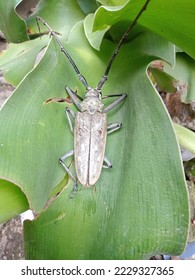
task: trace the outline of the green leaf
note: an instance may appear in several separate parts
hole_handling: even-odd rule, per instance
[[[177,91],[176,83],[177,85],[178,81],[176,80],[171,76],[165,72],[160,69],[151,66],[150,65],[149,70],[152,75],[152,77],[154,81],[158,86],[158,88],[162,91],[168,92],[171,93],[176,93]]]
[[[195,58],[195,35],[194,15],[192,12],[195,8],[195,2],[190,0],[180,0],[179,3],[174,0],[167,1],[161,0],[157,0],[153,1],[151,0],[146,10],[138,21],[140,25],[155,33],[159,35],[178,46],[192,57]],[[131,21],[136,15],[145,2],[145,0],[129,1],[128,0],[123,6],[115,7],[106,7],[102,6],[98,9],[96,13],[96,17],[94,26],[94,30],[101,30],[111,26],[118,22],[122,21]],[[180,16],[177,15],[182,15],[182,20]]]
[[[81,9],[85,14],[86,15],[90,13],[95,12],[95,10],[96,10],[98,6],[97,5],[97,1],[95,0],[77,0],[78,3]]]
[[[15,86],[16,86],[20,83],[27,73],[31,71],[35,64],[36,59],[39,52],[46,44],[46,41],[48,41],[48,37],[41,40],[38,37],[38,39],[31,41],[27,41],[20,44],[9,44],[9,45],[8,49],[4,51],[0,57],[0,70],[4,72],[4,76],[7,81],[11,84]]]
[[[0,223],[3,223],[28,209],[29,209],[29,207],[27,199],[22,191],[17,186],[10,182],[0,179]]]
[[[5,121],[7,125],[1,135],[1,143],[3,144],[1,148],[1,158],[6,158],[0,162],[5,172],[4,175],[7,179],[15,182],[20,186],[24,186],[24,193],[30,192],[28,198],[31,200],[37,196],[37,191],[41,190],[41,198],[36,202],[31,204],[32,208],[42,208],[48,199],[48,194],[51,190],[58,182],[53,174],[58,164],[58,158],[60,154],[59,149],[56,145],[56,137],[58,134],[59,140],[63,136],[58,126],[59,120],[63,120],[64,114],[59,114],[60,106],[50,105],[45,104],[46,99],[53,96],[57,93],[63,95],[63,87],[64,81],[59,82],[60,68],[56,69],[57,63],[55,51],[58,46],[55,46],[52,55],[52,49],[45,58],[49,62],[44,68],[41,62],[26,78],[19,86],[16,90],[13,95],[8,101],[6,106],[2,108],[0,122],[2,127]],[[48,139],[49,141],[47,149],[42,149]],[[53,158],[53,151],[50,156],[50,151],[55,150],[55,158]],[[53,85],[49,81],[52,74],[53,80]],[[47,135],[48,129],[51,130],[52,135]],[[12,163],[8,169],[8,158]],[[52,164],[52,169],[48,164],[48,159]],[[8,114],[10,114],[10,118],[6,120]],[[51,189],[46,191],[49,185]],[[35,173],[37,178],[34,182]],[[41,92],[44,88],[45,93]],[[16,115],[13,117],[14,111]],[[53,126],[57,128],[52,129]],[[5,140],[9,138],[9,141]]]
[[[179,83],[177,84],[178,90],[181,94],[181,98],[183,102],[188,103],[195,100],[195,64],[193,59],[184,53],[177,53],[177,58],[175,67],[173,69],[167,65],[164,69],[164,70],[175,78],[175,79],[179,80]]]
[[[92,47],[93,47],[98,50],[100,50],[100,46],[102,41],[102,39],[104,35],[107,30],[92,32],[92,28],[94,19],[94,15],[93,14],[89,14],[85,19],[84,22],[84,26],[85,34]]]
[[[0,113],[0,177],[14,182],[25,192],[32,209],[36,212],[37,216],[33,222],[26,222],[25,229],[25,242],[26,258],[31,259],[144,259],[156,254],[171,254],[178,255],[184,250],[187,238],[189,217],[188,208],[188,198],[182,164],[173,126],[161,100],[148,78],[146,71],[149,64],[152,60],[161,58],[173,65],[174,59],[174,46],[161,37],[149,32],[141,32],[131,42],[123,45],[112,67],[108,80],[103,89],[103,95],[127,92],[128,96],[126,101],[108,114],[108,122],[123,122],[123,128],[112,135],[108,136],[106,154],[113,164],[112,170],[103,170],[100,178],[94,188],[89,189],[79,186],[79,190],[71,200],[73,181],[66,181],[65,172],[58,160],[63,154],[73,148],[73,141],[63,109],[68,106],[75,110],[74,104],[58,104],[54,102],[46,103],[47,98],[55,97],[66,97],[64,89],[66,84],[73,90],[77,90],[80,96],[84,96],[84,89],[70,64],[60,51],[58,45],[52,40],[39,64],[28,74],[2,109]],[[86,78],[91,87],[96,87],[103,74],[107,64],[116,45],[108,40],[103,40],[100,53],[93,49],[86,40],[83,28],[83,21],[73,26],[70,33],[68,43],[65,43],[66,36],[61,36],[61,40],[81,72]],[[71,159],[67,163],[74,172],[74,165]]]
[[[178,139],[180,145],[185,148],[193,154],[195,154],[195,133],[192,131],[182,126],[175,123],[174,122],[174,126]]]
[[[127,1],[125,0],[99,0],[97,1],[103,5],[113,6],[122,5]]]
[[[48,40],[48,36],[44,36],[35,40],[29,41],[19,44],[10,44],[9,48],[3,52],[3,53],[0,57],[0,70],[4,72],[4,76],[8,82],[15,86],[17,86],[29,71],[33,69],[38,54],[47,44]],[[73,26],[84,18],[84,14],[80,11],[79,6],[76,1],[64,0],[58,1],[58,5],[56,5],[56,1],[49,1],[41,0],[37,8],[37,13],[28,19],[28,28],[33,35],[34,33],[38,35],[38,29],[35,17],[38,15],[43,17],[43,19],[48,21],[54,30],[58,31],[67,40],[71,30]],[[40,28],[41,32],[48,31],[40,22]],[[56,17],[55,15],[59,15]]]
[[[135,70],[133,76],[129,74],[127,78],[128,84],[123,81],[122,86],[117,83],[115,76],[120,80],[124,74],[117,71],[120,61],[113,69],[110,85],[112,87],[127,89],[129,94],[128,99],[120,110],[111,115],[111,120],[123,120],[124,129],[112,136],[112,140],[108,139],[107,153],[113,162],[113,171],[103,171],[100,180],[96,186],[96,191],[83,189],[76,194],[74,199],[70,199],[72,183],[69,184],[64,192],[51,206],[46,212],[33,222],[26,222],[25,228],[26,254],[27,258],[36,259],[117,259],[146,258],[155,253],[164,252],[171,254],[179,254],[183,250],[187,233],[188,220],[183,218],[183,214],[187,219],[187,195],[183,175],[179,171],[181,164],[173,132],[161,102],[157,95],[152,89],[143,69],[138,70],[141,65],[145,63],[140,59],[135,67],[135,61],[130,58],[124,63],[124,58],[128,51],[133,54],[133,59],[137,59],[136,53],[138,45],[144,46],[142,42],[149,42],[147,36],[143,36],[120,54],[120,58],[123,62],[124,67],[128,66]],[[46,248],[47,244],[55,244],[48,252]],[[50,232],[46,241],[44,232]],[[155,159],[162,159],[158,163]],[[148,116],[144,120],[143,116]],[[170,159],[170,155],[174,163]]]
[[[22,42],[26,40],[28,40],[28,36],[26,32],[26,27],[25,23],[18,15],[15,10],[16,1],[14,0],[10,0],[8,1],[0,1],[0,15],[1,13],[0,20],[0,29],[4,34],[5,37],[8,42],[17,43]]]
[[[69,35],[70,31],[75,24],[84,19],[84,14],[81,10],[79,5],[76,0],[72,1],[73,0],[58,0],[57,4],[55,0],[51,0],[49,1],[45,0],[41,0],[38,5],[36,12],[33,16],[29,18],[27,22],[31,32],[38,32],[37,25],[35,18],[37,15],[41,17],[46,21],[49,23],[53,30],[58,32],[64,35],[67,40]],[[41,26],[41,31],[45,30],[48,31],[45,26]]]

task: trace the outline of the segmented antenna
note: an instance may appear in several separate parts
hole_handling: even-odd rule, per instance
[[[77,75],[79,79],[88,91],[90,88],[86,80],[83,75],[82,76],[78,68],[73,60],[69,54],[66,50],[62,45],[62,44],[59,39],[56,35],[56,34],[51,28],[46,21],[44,21],[41,17],[37,16],[36,19],[39,32],[40,34],[40,27],[38,21],[41,21],[43,25],[45,25],[48,29],[51,35],[53,36],[60,48],[61,52],[63,52],[71,64]]]
[[[147,0],[142,8],[138,14],[135,18],[132,23],[128,29],[124,34],[118,44],[109,62],[105,72],[98,84],[96,88],[96,89],[100,91],[103,85],[107,80],[108,75],[113,62],[119,51],[123,43],[127,38],[129,34],[129,33],[135,25],[136,25],[137,21],[142,14],[146,9],[148,4],[150,1],[151,0]]]

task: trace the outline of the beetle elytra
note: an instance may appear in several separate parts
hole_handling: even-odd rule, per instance
[[[62,51],[65,55],[71,64],[83,86],[85,87],[86,92],[83,100],[76,92],[71,90],[67,85],[65,88],[67,93],[78,110],[77,114],[69,108],[65,109],[66,116],[69,124],[70,130],[74,136],[74,149],[64,154],[59,160],[62,165],[74,182],[73,192],[77,190],[78,182],[80,182],[83,186],[88,187],[95,185],[100,176],[102,168],[111,168],[112,164],[105,155],[105,151],[107,134],[111,133],[121,128],[122,124],[118,122],[109,124],[107,122],[107,113],[119,104],[126,99],[127,95],[125,93],[121,94],[102,96],[101,89],[106,81],[112,64],[119,51],[120,48],[131,30],[136,24],[138,19],[147,7],[150,0],[147,0],[133,21],[128,29],[124,34],[118,44],[108,64],[105,72],[98,84],[96,88],[91,88],[88,84],[85,78],[81,73],[73,60],[64,47],[56,34],[47,23],[42,18],[37,16],[37,24],[39,20],[47,27],[50,33],[54,38]],[[69,157],[74,155],[74,159],[76,172],[76,176],[73,175],[69,168],[65,163],[65,160]],[[102,98],[117,97],[117,99],[110,104],[106,106],[102,103]]]

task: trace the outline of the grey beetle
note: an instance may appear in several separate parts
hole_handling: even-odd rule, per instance
[[[79,112],[76,113],[69,108],[65,109],[66,116],[72,133],[74,134],[74,149],[64,154],[59,160],[62,165],[74,182],[73,192],[77,190],[78,180],[83,186],[88,187],[95,185],[100,176],[102,168],[111,168],[112,164],[105,155],[105,151],[107,134],[111,133],[121,128],[122,124],[117,122],[109,124],[107,122],[107,113],[123,101],[128,96],[125,94],[109,95],[102,97],[101,88],[106,81],[112,64],[122,44],[127,37],[132,28],[134,27],[138,19],[147,7],[150,0],[147,0],[142,8],[128,29],[122,37],[117,46],[109,62],[105,72],[98,84],[96,88],[91,88],[84,77],[79,70],[71,57],[63,46],[55,32],[51,28],[42,18],[37,16],[37,24],[39,20],[47,27],[50,33],[55,39],[61,50],[65,55],[73,67],[79,79],[86,89],[84,100],[75,92],[71,90],[67,85],[65,88],[67,93],[77,108]],[[76,172],[76,178],[72,173],[64,161],[69,157],[74,155],[74,159]],[[115,101],[105,107],[101,100],[109,97],[118,97]],[[72,119],[75,121],[73,126]]]

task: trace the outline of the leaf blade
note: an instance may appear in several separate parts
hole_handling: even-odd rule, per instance
[[[26,31],[26,27],[25,23],[18,15],[15,10],[15,7],[16,1],[12,0],[8,1],[1,1],[0,4],[0,10],[1,14],[0,21],[0,29],[4,34],[5,37],[8,42],[17,43],[25,41],[29,39],[27,34]]]
[[[112,92],[128,92],[127,101],[117,110],[109,115],[109,121],[122,121],[124,127],[121,131],[109,137],[106,152],[113,164],[113,171],[103,171],[101,176],[96,186],[96,191],[81,189],[72,200],[70,196],[72,183],[69,183],[64,191],[47,210],[37,219],[33,222],[26,222],[25,231],[26,244],[32,244],[26,247],[26,257],[32,259],[145,259],[155,254],[163,253],[170,254],[180,254],[185,248],[188,231],[188,199],[184,176],[178,147],[172,125],[163,104],[158,95],[154,90],[145,73],[145,68],[151,58],[140,59],[135,55],[141,42],[152,41],[142,35],[137,41],[125,46],[120,54],[120,58],[113,68],[110,77],[110,89],[108,83],[106,89]],[[55,242],[55,246],[49,251],[45,249],[48,243]],[[44,242],[44,232],[50,232],[48,240]],[[123,72],[119,64],[123,60]],[[116,82],[123,77],[123,83]],[[128,73],[124,81],[124,72]],[[55,228],[51,225],[55,222]],[[128,65],[129,71],[125,70]],[[126,55],[130,52],[131,56]]]
[[[138,24],[159,35],[171,42],[179,47],[187,53],[193,58],[195,58],[195,52],[193,47],[195,43],[194,35],[195,31],[194,22],[194,17],[191,11],[195,9],[195,3],[190,0],[182,0],[178,3],[174,0],[167,2],[162,1],[164,0],[158,0],[156,1],[151,1],[148,6],[146,10],[138,21]],[[144,1],[127,1],[123,6],[117,7],[108,7],[102,6],[97,10],[95,22],[94,29],[102,29],[106,27],[109,27],[118,22],[124,20],[128,21],[133,20],[140,8],[144,3]],[[176,15],[181,14],[185,20],[181,21],[179,17]]]

